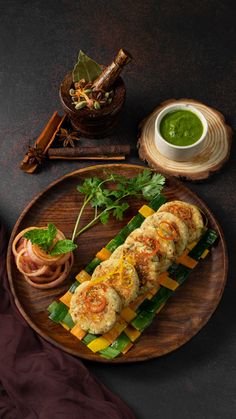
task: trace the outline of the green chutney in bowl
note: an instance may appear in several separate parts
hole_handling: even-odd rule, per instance
[[[202,151],[208,131],[208,124],[206,119],[202,112],[194,106],[183,102],[179,102],[177,103],[168,105],[164,107],[156,117],[155,126],[155,144],[158,150],[161,154],[169,159],[177,161],[188,161],[195,157]]]
[[[168,142],[176,146],[189,146],[197,142],[201,137],[203,133],[203,125],[199,117],[194,113],[189,110],[178,109],[170,112],[165,115],[161,121],[160,126],[160,132],[163,138]]]

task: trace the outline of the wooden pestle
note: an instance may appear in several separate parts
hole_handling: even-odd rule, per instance
[[[97,90],[103,90],[108,91],[112,86],[120,74],[124,66],[130,62],[132,58],[132,56],[124,49],[120,49],[117,55],[112,63],[106,67],[104,69],[97,79],[93,82],[92,89],[96,91]]]

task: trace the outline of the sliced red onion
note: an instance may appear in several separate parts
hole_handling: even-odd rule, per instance
[[[73,255],[71,252],[71,260],[70,260],[65,263],[63,271],[59,277],[55,280],[51,282],[45,283],[38,283],[34,282],[26,275],[24,275],[25,280],[32,286],[39,289],[49,289],[57,286],[64,281],[68,274],[73,263]]]
[[[25,248],[24,248],[20,250],[20,251],[17,255],[16,260],[16,264],[18,269],[21,273],[30,277],[38,276],[43,274],[46,272],[47,268],[47,266],[45,265],[42,266],[35,270],[34,270],[31,272],[30,273],[25,271],[22,267],[20,263],[20,259],[23,257],[25,250]]]

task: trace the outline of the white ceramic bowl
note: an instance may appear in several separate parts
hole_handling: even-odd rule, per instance
[[[161,154],[169,159],[179,161],[186,161],[194,157],[199,154],[203,147],[205,138],[206,138],[208,130],[208,124],[205,117],[200,111],[193,106],[189,104],[181,103],[176,104],[168,105],[158,114],[155,123],[155,143],[157,148]],[[201,136],[198,141],[191,145],[185,146],[180,146],[174,145],[165,140],[162,136],[160,132],[160,125],[161,121],[166,114],[170,112],[176,111],[177,110],[186,110],[190,111],[198,116],[202,123],[203,127],[203,132]]]

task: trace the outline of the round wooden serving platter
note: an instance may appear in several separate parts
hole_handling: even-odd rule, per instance
[[[202,180],[207,178],[212,174],[219,171],[228,158],[230,153],[232,134],[232,129],[225,123],[224,116],[216,110],[198,101],[190,99],[171,99],[162,103],[147,117],[143,120],[140,126],[140,135],[138,143],[139,153],[139,157],[148,163],[150,167],[170,175],[191,180]],[[190,160],[181,162],[168,159],[161,154],[155,144],[155,122],[157,115],[161,112],[163,108],[170,104],[174,104],[187,103],[195,107],[203,113],[208,123],[208,133],[202,151],[196,156]]]
[[[96,252],[106,244],[127,222],[137,211],[142,203],[135,200],[130,201],[130,207],[127,211],[126,218],[121,222],[110,220],[107,225],[98,224],[79,237],[78,249],[75,253],[75,262],[70,277],[66,282],[57,288],[49,290],[39,290],[32,287],[26,282],[16,268],[11,250],[12,241],[18,232],[29,226],[45,226],[48,222],[52,222],[69,238],[72,232],[83,197],[76,191],[76,186],[87,177],[97,176],[104,177],[104,170],[122,174],[131,177],[136,175],[144,169],[142,166],[126,165],[108,165],[94,166],[73,172],[56,181],[34,199],[24,210],[14,228],[10,239],[7,257],[7,266],[10,285],[17,307],[30,326],[45,339],[63,350],[79,357],[95,361],[116,363],[133,362],[161,356],[170,352],[180,347],[193,337],[207,322],[215,310],[221,298],[227,275],[227,251],[223,235],[220,227],[210,210],[197,196],[178,181],[172,178],[167,178],[164,193],[169,200],[177,199],[196,204],[206,213],[211,227],[217,230],[219,234],[219,241],[204,261],[200,262],[185,284],[179,288],[146,331],[142,335],[131,350],[125,355],[112,361],[106,361],[98,355],[94,354],[83,344],[63,328],[49,320],[47,310],[48,305],[63,294],[74,280],[75,275],[92,259]],[[88,208],[84,218],[84,222],[91,216],[92,212]]]

